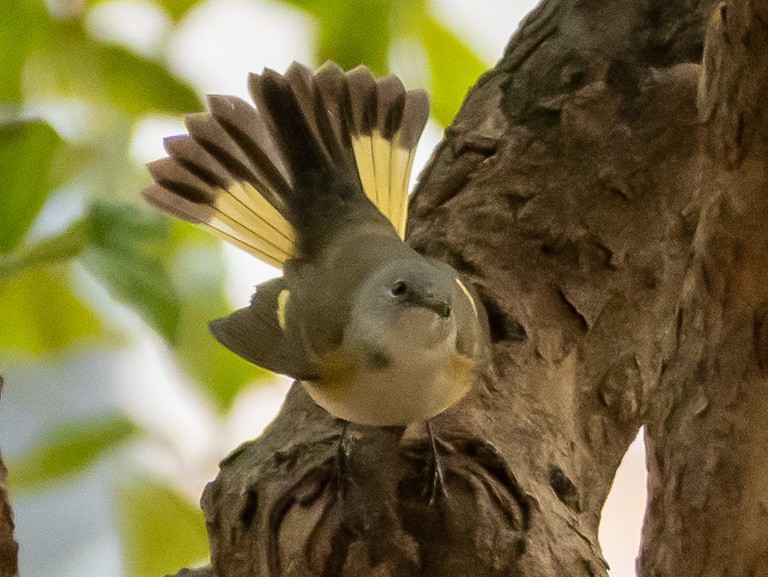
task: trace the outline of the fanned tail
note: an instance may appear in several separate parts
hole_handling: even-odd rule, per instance
[[[367,68],[360,66],[347,73],[351,102],[350,110],[352,120],[351,135],[353,148],[360,178],[366,195],[392,223],[400,236],[404,237],[407,210],[408,188],[416,147],[428,117],[429,105],[426,93],[419,90],[407,92],[399,79],[393,75],[376,82]]]
[[[184,120],[189,133],[164,140],[169,156],[148,165],[155,183],[143,192],[149,203],[175,216],[211,229],[217,235],[278,268],[302,252],[303,234],[317,217],[319,208],[330,210],[332,197],[340,199],[363,192],[403,236],[407,209],[408,184],[416,145],[428,116],[428,102],[424,91],[407,91],[394,75],[377,82],[369,70],[361,66],[345,74],[337,65],[328,62],[315,73],[294,62],[284,76],[269,70],[248,80],[256,108],[233,96],[208,96],[208,112],[188,115]]]

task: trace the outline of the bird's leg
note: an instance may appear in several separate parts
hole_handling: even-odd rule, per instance
[[[346,436],[349,425],[349,421],[343,420],[342,430],[340,434],[336,452],[335,465],[337,498],[340,500],[343,499],[346,488],[348,477],[348,468],[347,461],[349,454],[348,448],[346,442]]]
[[[443,496],[447,495],[446,491],[442,467],[440,461],[437,449],[437,446],[430,422],[428,419],[426,426],[430,441],[432,457],[432,469],[429,505],[433,507],[436,503],[438,495]]]

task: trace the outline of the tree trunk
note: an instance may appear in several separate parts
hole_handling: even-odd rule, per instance
[[[597,535],[600,513],[621,458],[642,425],[647,427],[650,485],[640,572],[648,576],[768,576],[768,285],[768,0],[737,1],[718,6],[711,0],[545,0],[521,25],[498,64],[477,82],[422,177],[410,210],[409,242],[420,251],[449,261],[475,284],[489,315],[494,362],[468,398],[433,421],[448,495],[429,505],[430,444],[423,425],[400,429],[352,427],[347,436],[349,484],[338,486],[335,465],[341,427],[294,385],[277,420],[259,440],[244,444],[221,463],[221,473],[202,496],[211,544],[211,567],[190,574],[222,577],[289,576],[606,576]]]
[[[7,474],[7,470],[0,455],[0,577],[16,577],[18,574],[18,546],[14,539],[13,533],[14,529],[13,513],[9,502],[6,485]],[[1,395],[4,383],[4,379],[0,375],[0,393]]]
[[[701,151],[696,186],[699,192],[700,216],[677,309],[675,348],[648,409],[647,427],[650,498],[640,565],[644,575],[739,576],[768,577],[768,318],[768,13],[768,0],[722,3],[713,14],[707,33],[699,93]]]

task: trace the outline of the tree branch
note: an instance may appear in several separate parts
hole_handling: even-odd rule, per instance
[[[765,426],[765,392],[768,340],[766,263],[765,149],[763,4],[742,2],[710,28],[701,101],[702,129],[696,99],[705,24],[714,7],[713,2],[543,1],[514,35],[501,61],[478,81],[425,172],[410,207],[409,242],[420,251],[448,260],[474,283],[490,316],[494,362],[467,399],[433,421],[446,474],[448,497],[429,507],[429,441],[421,425],[406,430],[354,427],[349,434],[349,483],[340,488],[334,469],[340,426],[294,386],[278,419],[260,440],[245,444],[222,462],[220,476],[207,487],[203,500],[211,543],[213,573],[220,577],[283,575],[523,575],[530,576],[607,575],[596,536],[600,513],[621,457],[643,423],[650,429],[651,499],[642,566],[645,575],[697,575],[743,558],[743,568],[765,567],[765,557],[746,555],[748,535],[765,537]]]
[[[14,539],[13,534],[14,527],[13,514],[8,498],[7,487],[6,489],[7,470],[0,456],[0,577],[16,577],[18,574],[18,546]],[[4,379],[0,375],[0,395],[4,384]]]
[[[709,25],[699,97],[700,114],[704,123],[701,195],[707,206],[697,232],[678,315],[677,354],[665,372],[662,393],[657,397],[648,429],[649,466],[652,478],[641,568],[643,575],[764,575],[768,564],[768,429],[768,327],[768,139],[768,2],[745,0],[720,4]]]

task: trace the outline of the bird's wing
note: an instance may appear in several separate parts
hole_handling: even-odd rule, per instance
[[[271,371],[304,380],[314,380],[318,373],[312,362],[312,355],[298,346],[296,339],[288,338],[285,323],[286,310],[289,294],[287,286],[281,277],[258,286],[249,306],[238,310],[229,316],[212,321],[209,326],[212,333],[223,345],[246,360]]]

